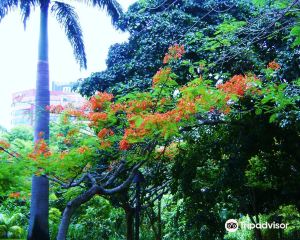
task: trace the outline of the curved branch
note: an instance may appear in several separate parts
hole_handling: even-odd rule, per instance
[[[138,170],[145,162],[146,161],[141,161],[141,162],[137,164],[133,167],[129,176],[128,177],[123,183],[116,187],[111,189],[104,189],[103,187],[104,194],[108,195],[112,195],[113,194],[121,191],[127,188],[131,183]]]
[[[113,183],[118,176],[123,170],[126,163],[125,159],[124,161],[123,159],[113,175],[111,176],[103,186],[106,187],[112,184],[113,184]]]

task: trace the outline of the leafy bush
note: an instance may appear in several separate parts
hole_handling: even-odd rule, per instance
[[[20,226],[22,222],[26,219],[26,216],[20,213],[16,213],[12,215],[8,216],[10,215],[2,214],[1,212],[0,217],[0,237],[6,239],[24,238],[25,236],[25,229],[24,229]]]

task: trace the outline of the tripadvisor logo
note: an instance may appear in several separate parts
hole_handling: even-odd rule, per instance
[[[238,224],[237,220],[233,219],[230,219],[226,221],[225,225],[225,229],[229,232],[234,232],[238,230]]]
[[[241,229],[246,229],[250,230],[255,229],[287,229],[288,225],[289,224],[281,223],[276,223],[274,222],[270,223],[264,222],[266,223],[255,223],[257,224],[251,223],[247,223],[241,222],[240,224],[234,219],[230,219],[226,221],[225,225],[225,229],[229,232],[236,232],[240,226]]]

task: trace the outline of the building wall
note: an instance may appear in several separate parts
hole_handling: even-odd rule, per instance
[[[14,126],[20,125],[33,126],[34,124],[35,100],[35,89],[30,89],[28,90],[20,91],[12,94],[11,117],[11,125]],[[50,91],[50,105],[60,105],[64,106],[67,105],[71,105],[75,107],[79,107],[83,105],[86,100],[78,94],[71,91],[72,87],[72,83],[67,84],[63,84],[52,82],[52,91]],[[50,118],[51,121],[55,121],[57,116],[51,115]]]

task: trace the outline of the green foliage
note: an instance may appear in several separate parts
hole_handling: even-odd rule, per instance
[[[49,222],[50,230],[49,228],[50,234],[50,239],[56,239],[56,237],[58,232],[59,222],[60,224],[61,214],[62,214],[60,210],[56,208],[50,208],[49,211]]]
[[[250,230],[244,229],[239,229],[239,230],[233,233],[228,233],[224,236],[224,240],[250,240],[255,239],[254,232]],[[251,222],[248,216],[245,216],[239,219],[238,218],[238,222],[240,222],[247,223],[247,224],[251,223]]]
[[[74,218],[74,223],[70,227],[70,232],[69,239],[74,240],[80,239],[85,240],[95,240],[102,239],[115,240],[119,239],[120,240],[124,239],[124,230],[123,221],[124,217],[120,209],[115,209],[111,206],[109,202],[101,197],[95,197],[89,205],[88,207],[82,207],[79,214]]]
[[[245,171],[245,175],[247,179],[247,185],[251,187],[255,187],[263,189],[266,188],[271,188],[272,186],[272,182],[268,177],[266,171],[267,169],[265,160],[261,159],[257,156],[253,156],[249,161],[249,165],[248,170]]]
[[[170,195],[166,195],[162,200],[162,209],[164,209],[162,216],[162,220],[164,223],[164,238],[168,240],[175,239],[173,240],[187,239],[187,235],[188,231],[186,229],[187,220],[184,214],[185,208],[184,210],[183,199],[176,200]],[[190,236],[194,233],[190,232],[189,234]]]
[[[79,111],[79,120],[61,113],[61,124],[52,126],[50,147],[43,145],[42,153],[38,156],[29,143],[33,138],[25,129],[15,129],[9,132],[2,131],[1,136],[12,145],[7,149],[13,154],[16,150],[21,156],[13,156],[2,150],[0,154],[0,193],[4,223],[0,227],[0,235],[21,234],[18,219],[13,226],[7,219],[15,219],[21,211],[28,212],[26,207],[13,206],[13,201],[26,201],[28,176],[32,173],[39,174],[45,173],[64,181],[76,180],[85,173],[95,173],[103,171],[107,175],[111,174],[111,166],[126,157],[129,163],[119,181],[123,180],[131,164],[145,160],[147,144],[153,140],[155,147],[150,160],[142,170],[152,178],[144,184],[154,185],[170,179],[172,193],[161,198],[163,239],[178,240],[209,240],[213,239],[246,240],[255,238],[252,231],[239,231],[234,234],[226,234],[224,224],[227,219],[234,218],[249,222],[249,216],[259,217],[261,221],[272,221],[277,218],[291,225],[284,233],[285,237],[298,236],[299,230],[300,189],[299,88],[299,47],[298,10],[293,8],[274,23],[274,18],[289,6],[289,1],[225,1],[224,5],[218,1],[176,1],[153,0],[136,2],[117,24],[120,28],[129,30],[130,37],[128,42],[112,46],[107,60],[108,70],[97,73],[78,83],[79,90],[83,95],[92,96],[96,90],[116,93],[113,99],[102,103],[90,112]],[[105,199],[98,196],[75,211],[70,230],[69,239],[124,239],[126,229],[123,211],[119,208],[124,193]],[[80,187],[64,190],[52,186],[50,217],[51,238],[55,239],[61,214],[67,202],[82,194],[90,185],[85,180]],[[164,54],[173,43],[183,44],[186,52],[180,60],[171,62],[161,68]],[[154,238],[153,224],[142,212],[141,235],[144,240]],[[58,14],[61,22],[72,23],[76,17],[67,5],[55,6],[54,12],[69,11],[67,15]],[[171,159],[167,158],[166,149],[159,151],[163,146],[169,146],[172,141],[175,152]],[[265,240],[275,240],[277,231],[262,231]],[[236,85],[231,80],[224,84],[219,83],[226,80],[238,73]],[[103,92],[90,100],[104,101]],[[175,121],[172,114],[177,111],[182,115]],[[155,202],[150,208],[156,214],[158,207]],[[117,103],[122,107],[114,112]],[[98,119],[91,122],[94,113]],[[105,128],[104,135],[98,134]],[[75,24],[72,31],[77,32]],[[178,108],[181,102],[183,109]],[[18,198],[12,200],[9,196]]]
[[[7,160],[7,156],[4,158],[1,157],[5,154],[0,154],[0,194],[1,196],[6,195],[13,192],[20,192],[24,191],[25,192],[28,190],[29,184],[28,178],[27,171],[24,171],[25,167],[25,164],[18,162],[20,161],[11,160],[13,161]]]
[[[3,137],[8,139],[9,142],[12,142],[18,139],[19,140],[29,141],[33,141],[33,129],[29,127],[22,126],[19,126],[12,128],[8,133],[3,136]]]
[[[26,218],[23,214],[19,213],[16,213],[10,216],[0,213],[0,237],[6,239],[14,239],[19,238],[17,239],[24,238],[25,236],[25,230],[21,227],[24,227],[21,225],[17,225],[15,224],[20,224]]]
[[[295,37],[295,39],[293,43],[293,46],[299,46],[300,44],[300,26],[297,25],[293,27],[290,34],[291,36]]]
[[[225,1],[224,5],[216,1],[205,1],[205,3],[192,1],[178,1],[174,5],[161,0],[152,2],[138,2],[129,8],[128,12],[121,18],[119,24],[130,32],[129,43],[117,44],[111,47],[107,61],[107,70],[98,73],[94,73],[89,77],[78,82],[77,90],[84,95],[90,96],[96,91],[108,91],[117,94],[125,94],[132,91],[147,89],[151,84],[151,78],[161,65],[164,52],[174,43],[186,45],[186,53],[182,62],[174,63],[175,73],[181,77],[180,84],[184,84],[195,76],[201,74],[204,78],[214,81],[221,80],[225,81],[234,74],[244,74],[250,71],[259,75],[269,62],[277,58],[282,68],[277,73],[282,78],[291,81],[299,77],[299,66],[296,48],[290,47],[295,38],[290,35],[290,31],[287,26],[296,26],[297,22],[293,12],[285,15],[273,24],[274,20],[271,16],[276,15],[278,11],[281,11],[275,3],[277,2],[286,3],[286,1],[278,1],[267,7],[260,7],[252,5],[251,1]],[[256,4],[263,6],[266,1],[257,1]],[[161,6],[156,9],[152,9],[153,6]]]
[[[289,236],[294,234],[292,233],[296,233],[300,234],[300,215],[299,211],[295,205],[282,205],[284,206],[280,206],[278,211],[275,213],[282,217],[282,222],[286,223],[290,226],[285,230],[285,233]]]

